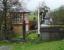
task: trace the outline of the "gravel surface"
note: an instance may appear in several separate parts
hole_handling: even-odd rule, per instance
[[[0,50],[12,50],[11,46],[0,46]]]

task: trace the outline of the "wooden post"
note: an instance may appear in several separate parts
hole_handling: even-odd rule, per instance
[[[25,17],[23,12],[23,39],[25,42],[25,36],[26,32],[25,25],[26,27],[25,22]]]

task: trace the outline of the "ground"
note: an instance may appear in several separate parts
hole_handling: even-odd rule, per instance
[[[28,36],[27,37],[27,41],[25,42],[12,42],[0,41],[0,50],[64,50],[64,39],[62,40],[50,41],[43,41],[38,38],[37,34],[33,33]]]
[[[0,42],[0,50],[3,50],[1,49],[6,50],[8,49],[9,50],[64,50],[64,40],[59,40],[57,41],[49,41],[45,42],[41,41],[41,42],[36,41],[32,42],[28,42],[22,43],[24,42],[17,43],[4,42],[6,43],[3,42]],[[4,48],[5,48],[6,49],[4,49]]]

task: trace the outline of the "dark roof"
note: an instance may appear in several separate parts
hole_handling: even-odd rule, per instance
[[[20,8],[13,8],[9,11],[12,12],[24,12],[29,13],[30,11],[25,8],[18,7]]]

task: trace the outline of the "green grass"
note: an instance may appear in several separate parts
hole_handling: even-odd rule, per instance
[[[26,38],[28,38],[30,39],[26,42],[18,42],[14,43],[8,42],[0,41],[0,46],[11,46],[12,48],[12,50],[64,50],[64,40],[53,41],[49,41],[45,42],[46,41],[40,41],[37,36],[36,34],[31,34]]]
[[[31,42],[21,43],[23,42],[19,43],[8,43],[0,42],[2,44],[6,46],[9,46],[7,45],[12,46],[12,50],[64,50],[64,40],[60,40],[58,41],[54,41],[42,42],[44,41],[38,42],[40,43],[33,41],[35,42]]]
[[[33,43],[29,43],[31,42],[24,43],[14,44],[13,46],[13,50],[64,50],[64,41],[51,41],[53,42],[48,42],[36,43],[37,44]]]

